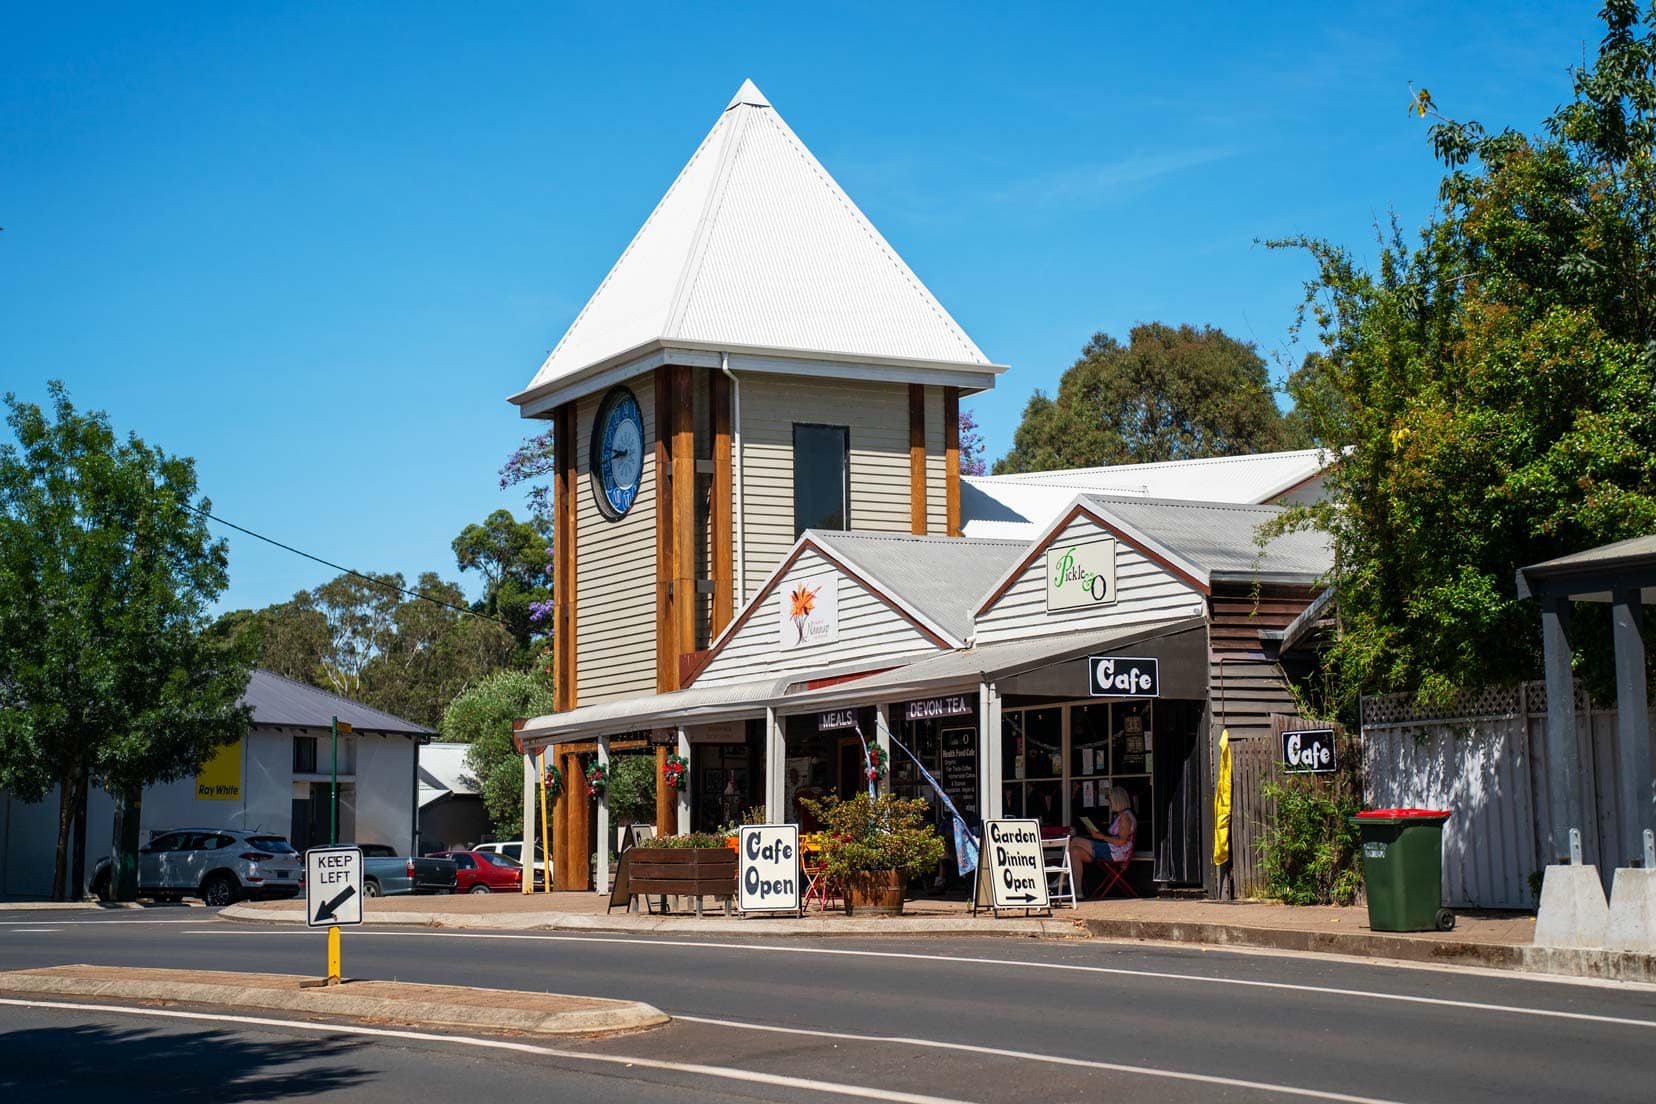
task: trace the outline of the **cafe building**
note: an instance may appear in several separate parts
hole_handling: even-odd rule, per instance
[[[1231,488],[1222,463],[1189,480],[1208,500],[1151,497],[1118,476],[964,485],[959,473],[959,399],[993,387],[1000,374],[749,81],[745,83],[515,404],[555,427],[555,712],[521,724],[527,813],[544,763],[569,780],[553,808],[555,885],[577,890],[607,883],[608,807],[577,782],[588,768],[619,754],[681,755],[689,764],[683,790],[658,785],[657,831],[709,830],[756,816],[813,825],[808,799],[866,789],[869,749],[878,749],[880,788],[929,799],[940,816],[945,795],[967,821],[1025,815],[1053,828],[1106,819],[1109,788],[1127,789],[1141,825],[1135,854],[1143,879],[1191,886],[1204,880],[1212,752],[1218,732],[1268,734],[1270,713],[1291,711],[1290,682],[1305,671],[1295,643],[1330,557],[1324,537],[1301,531],[1256,544],[1256,531],[1283,508]],[[1321,461],[1298,455],[1276,463],[1302,489]]]

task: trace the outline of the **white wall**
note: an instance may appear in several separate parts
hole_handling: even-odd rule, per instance
[[[894,657],[933,653],[939,646],[857,580],[838,571],[811,548],[806,548],[744,625],[736,630],[693,684],[701,687],[793,672],[816,672],[866,660],[872,667]],[[796,580],[829,574],[837,578],[838,628],[837,640],[782,650],[779,645],[779,619],[781,606]]]
[[[319,766],[327,773],[327,729],[258,728],[243,741],[241,800],[200,800],[196,795],[194,776],[152,786],[144,792],[140,818],[141,841],[159,832],[182,827],[220,827],[263,831],[285,836],[291,832],[291,802],[295,792],[292,764],[292,739],[297,733],[319,736]],[[356,738],[354,788],[342,802],[341,832],[362,841],[387,843],[401,851],[414,844],[416,741],[410,737],[359,734]],[[0,792],[0,897],[47,897],[50,891],[56,840],[58,796],[55,788],[42,802],[29,804]],[[87,873],[98,859],[112,852],[114,803],[110,794],[95,788],[88,798]]]

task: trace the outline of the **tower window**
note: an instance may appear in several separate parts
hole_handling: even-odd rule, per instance
[[[793,428],[794,484],[794,516],[796,537],[807,528],[845,530],[849,523],[849,427],[795,423]]]

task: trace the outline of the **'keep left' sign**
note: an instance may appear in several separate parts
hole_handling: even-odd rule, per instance
[[[305,852],[306,871],[305,882],[307,924],[312,927],[353,926],[362,924],[363,868],[362,852],[357,847],[337,847],[312,848]]]

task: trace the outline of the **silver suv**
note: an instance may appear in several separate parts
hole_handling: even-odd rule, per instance
[[[303,859],[286,839],[273,834],[227,829],[185,829],[160,833],[138,851],[139,894],[156,898],[197,896],[210,906],[228,905],[244,897],[294,897],[301,891]],[[112,860],[105,857],[94,868],[89,887],[95,896],[106,899],[111,893]]]

